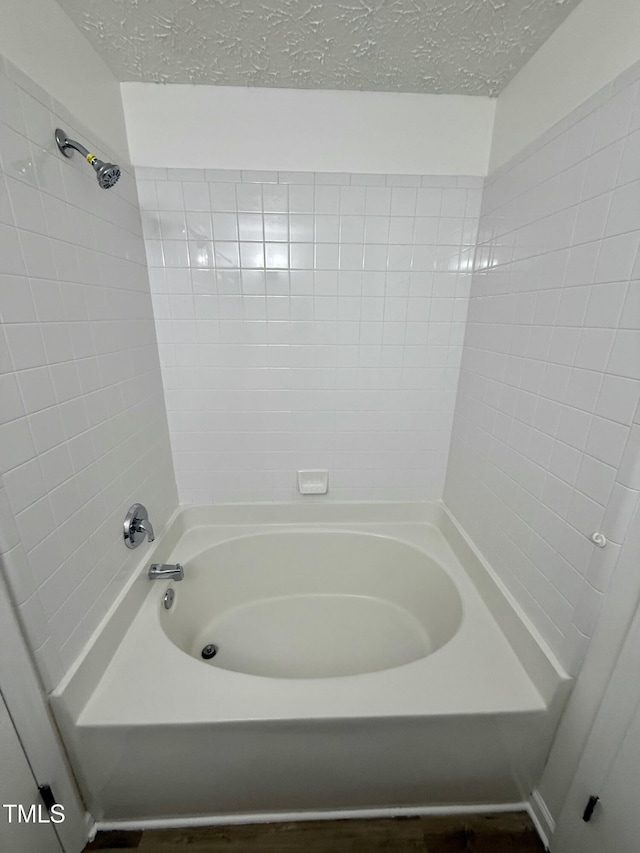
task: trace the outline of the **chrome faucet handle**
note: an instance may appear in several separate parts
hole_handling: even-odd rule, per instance
[[[147,519],[139,520],[138,518],[135,532],[145,533],[148,537],[148,541],[150,542],[154,541],[155,537],[154,531],[151,522]]]
[[[154,541],[155,537],[152,524],[149,520],[147,510],[142,504],[136,503],[131,506],[125,518],[123,534],[126,547],[131,549],[135,548],[143,542],[147,537],[150,542]]]

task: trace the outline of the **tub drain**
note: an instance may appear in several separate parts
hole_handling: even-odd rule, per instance
[[[216,655],[218,651],[218,647],[213,644],[206,644],[202,650],[201,655],[203,659],[208,660],[212,658]]]

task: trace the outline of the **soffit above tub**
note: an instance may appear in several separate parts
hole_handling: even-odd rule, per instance
[[[57,0],[121,81],[189,83],[247,86],[413,92],[496,96],[580,0]]]

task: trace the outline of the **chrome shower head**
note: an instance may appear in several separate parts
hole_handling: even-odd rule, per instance
[[[69,139],[64,131],[59,128],[55,132],[55,138],[59,149],[64,156],[68,158],[72,156],[73,149],[78,151],[94,169],[96,173],[99,186],[106,189],[111,188],[118,180],[121,174],[121,170],[116,164],[106,163],[98,158],[79,143],[71,139]]]
[[[97,179],[100,187],[107,189],[115,185],[121,174],[121,170],[117,165],[110,163],[106,163],[95,158],[90,162],[97,174]]]

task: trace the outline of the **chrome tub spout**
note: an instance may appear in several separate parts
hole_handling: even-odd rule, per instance
[[[178,563],[176,564],[152,564],[148,571],[148,577],[150,580],[159,579],[172,579],[176,581],[181,581],[184,577],[184,569],[182,565]]]

